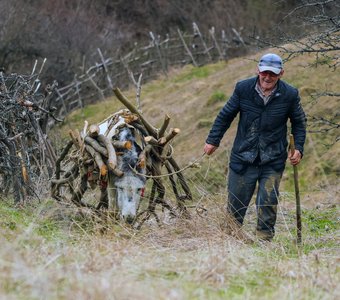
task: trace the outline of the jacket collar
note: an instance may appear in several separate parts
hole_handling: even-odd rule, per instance
[[[281,92],[283,88],[283,83],[280,78],[275,86],[277,87],[275,92],[273,96],[273,97],[280,96],[281,94]],[[259,79],[259,76],[255,76],[257,77],[253,77],[253,81],[252,86],[253,90],[256,92],[255,88],[257,83]]]

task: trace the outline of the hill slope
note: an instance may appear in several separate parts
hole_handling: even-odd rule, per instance
[[[211,125],[218,112],[232,93],[235,83],[239,80],[256,75],[256,60],[264,53],[257,53],[252,55],[198,68],[188,66],[179,70],[173,70],[168,78],[163,77],[142,86],[141,101],[141,107],[144,115],[150,123],[157,127],[161,126],[165,113],[171,117],[170,127],[177,127],[181,129],[181,134],[175,138],[174,144],[176,160],[183,166],[189,162],[199,158],[203,152],[203,146]],[[301,191],[303,197],[318,199],[326,192],[327,197],[333,198],[340,168],[339,149],[336,139],[339,134],[339,129],[334,129],[325,133],[321,130],[322,126],[313,121],[309,123],[309,129],[321,132],[308,133],[304,158],[299,167]],[[339,99],[334,97],[323,97],[316,100],[312,98],[310,94],[320,91],[330,91],[335,90],[339,74],[320,62],[316,65],[314,56],[307,55],[285,63],[285,73],[283,79],[299,89],[304,108],[308,116],[330,117],[334,111],[339,110]],[[189,173],[196,179],[204,181],[205,187],[212,192],[218,192],[225,189],[225,180],[224,175],[227,164],[227,158],[235,135],[237,123],[236,119],[226,134],[219,150],[211,157],[201,160],[202,168]],[[70,115],[59,129],[63,132],[67,132],[67,128],[82,128],[85,119],[91,123],[100,121],[124,106],[113,96],[104,102],[89,106]],[[282,185],[283,190],[292,191],[292,168],[287,166]],[[135,90],[133,88],[124,92],[131,102],[135,102]]]
[[[244,224],[245,232],[235,231],[224,213],[225,194],[223,190],[225,185],[224,168],[235,130],[234,126],[226,135],[223,145],[216,155],[201,160],[202,168],[186,171],[195,194],[194,205],[190,205],[191,219],[172,219],[161,217],[162,227],[150,221],[138,231],[122,224],[116,224],[108,218],[102,218],[88,211],[54,201],[45,200],[14,208],[12,202],[0,201],[0,299],[208,299],[339,299],[340,294],[339,277],[339,216],[331,183],[333,179],[329,170],[338,167],[338,161],[329,159],[336,156],[335,144],[326,151],[323,144],[333,136],[309,135],[304,161],[300,168],[304,199],[302,212],[303,242],[300,248],[295,245],[296,229],[293,193],[289,192],[291,173],[291,168],[287,168],[284,187],[279,207],[275,238],[272,243],[259,242],[252,235],[256,222],[254,206],[250,207]],[[191,160],[201,155],[205,137],[216,114],[223,103],[221,99],[229,96],[236,81],[253,74],[255,69],[254,55],[244,58],[197,69],[188,67],[182,70],[174,70],[172,76],[166,79],[160,79],[144,86],[142,96],[143,111],[148,120],[155,125],[160,125],[164,114],[169,113],[172,118],[171,126],[182,128],[182,134],[175,139],[175,157],[184,166]],[[308,60],[287,63],[287,80],[299,87],[303,95],[313,89],[328,87],[335,83],[335,74],[324,68],[303,68]],[[85,118],[91,123],[102,119],[122,106],[113,98],[73,114],[54,134],[66,134],[67,128],[82,127]],[[308,102],[308,97],[303,97],[307,112],[318,112],[325,115],[327,111],[335,111],[338,104],[327,98],[327,106]],[[307,208],[317,197],[317,190],[323,193],[319,207]],[[132,90],[126,93],[131,100],[135,98]],[[325,168],[325,163],[332,163],[332,168]],[[309,200],[307,194],[309,190],[313,192]],[[322,169],[321,176],[315,176]]]

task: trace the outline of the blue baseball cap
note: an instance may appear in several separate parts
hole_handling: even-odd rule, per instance
[[[281,57],[277,55],[272,53],[269,53],[262,56],[258,64],[258,68],[260,72],[266,71],[270,71],[276,74],[278,74],[282,71],[283,67],[283,63]]]

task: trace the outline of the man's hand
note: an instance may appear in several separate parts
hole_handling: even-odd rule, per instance
[[[204,147],[204,152],[208,155],[210,155],[219,147],[209,144],[206,143]]]
[[[290,150],[288,154],[288,159],[289,159],[291,164],[294,165],[298,165],[301,160],[301,154],[299,150],[295,150],[293,155],[292,155]]]

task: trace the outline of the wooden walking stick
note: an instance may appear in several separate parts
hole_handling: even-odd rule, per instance
[[[298,180],[298,170],[297,165],[293,165],[294,175],[294,183],[295,189],[296,203],[296,207],[297,235],[297,244],[300,245],[302,241],[302,235],[301,216],[301,211],[300,196]],[[290,150],[292,157],[295,151],[295,145],[294,138],[292,134],[290,134]]]

